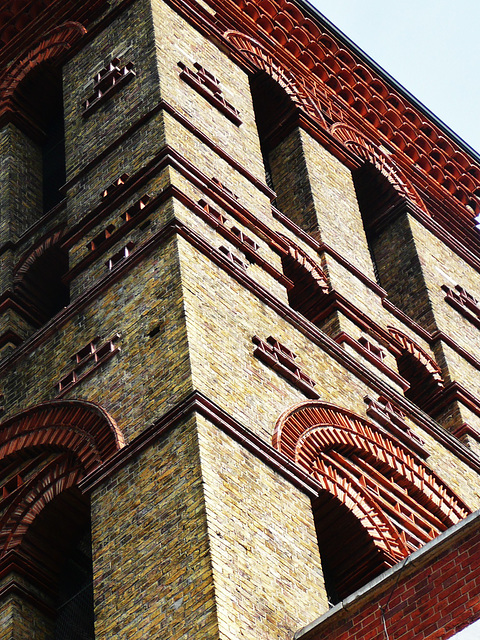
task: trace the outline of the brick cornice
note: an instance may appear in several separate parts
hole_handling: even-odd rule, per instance
[[[478,430],[467,423],[464,423],[453,429],[451,431],[457,438],[461,438],[465,436],[469,436],[478,442],[480,442],[480,433]]]
[[[460,383],[456,381],[452,381],[434,395],[428,405],[429,411],[436,414],[440,413],[447,406],[453,402],[457,401],[465,406],[471,411],[480,417],[480,399],[473,394]]]
[[[32,605],[48,617],[54,620],[57,614],[54,608],[39,598],[36,594],[24,587],[24,585],[13,579],[9,579],[7,583],[0,588],[0,603],[11,597],[16,597]],[[28,580],[32,580],[31,574],[20,571],[20,575]]]
[[[55,596],[55,591],[51,577],[46,573],[33,561],[18,551],[11,551],[0,559],[0,579],[6,581],[0,590],[0,601],[12,594],[17,595],[31,603],[50,617],[56,615],[50,604]],[[45,595],[45,600],[38,598],[38,596],[16,581],[14,575],[21,576],[29,583]]]
[[[150,447],[173,428],[183,423],[193,414],[201,415],[227,434],[313,499],[323,487],[297,465],[256,435],[199,391],[194,391],[146,429],[136,438],[95,471],[84,478],[78,487],[85,492],[92,492],[142,452]]]
[[[35,327],[39,325],[39,320],[20,302],[12,291],[5,291],[0,297],[0,315],[8,311],[12,311],[20,316],[25,320]]]

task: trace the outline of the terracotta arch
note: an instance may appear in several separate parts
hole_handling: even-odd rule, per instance
[[[307,272],[316,283],[322,293],[328,293],[329,287],[326,275],[323,271],[310,256],[290,239],[282,234],[279,234],[288,246],[287,252],[288,257],[292,259],[303,271]]]
[[[282,257],[283,271],[292,284],[288,290],[289,305],[312,322],[316,323],[321,321],[330,300],[328,296],[330,289],[326,275],[319,265],[302,249],[287,237],[279,234],[286,246]]]
[[[357,518],[370,535],[375,546],[382,554],[386,562],[391,565],[395,564],[403,559],[408,553],[408,549],[396,530],[378,507],[375,502],[352,477],[345,474],[337,467],[329,465],[323,460],[317,459],[310,469],[310,473],[319,481],[323,488],[345,505]]]
[[[322,101],[320,88],[308,86],[293,74],[279,65],[268,51],[255,39],[237,31],[230,30],[225,33],[225,38],[235,46],[236,50],[244,56],[256,69],[264,71],[274,79],[286,92],[297,106],[325,126],[325,122],[321,108]],[[324,95],[323,101],[327,100]]]
[[[428,526],[422,529],[408,525],[411,533],[424,543],[468,515],[470,510],[424,463],[420,458],[384,430],[351,412],[328,403],[316,402],[304,402],[286,411],[278,420],[273,435],[273,443],[276,448],[306,469],[331,493],[341,484],[343,495],[336,494],[344,503],[348,500],[357,505],[369,505],[373,502],[374,520],[364,519],[362,522],[379,550],[383,553],[388,544],[392,558],[398,559],[401,553],[408,555],[402,530],[392,533],[397,528],[385,506],[386,502],[383,493],[390,494],[394,484],[399,486],[398,495],[406,490],[405,504],[400,497],[402,508],[409,508],[416,518],[424,519]],[[378,500],[369,484],[373,487],[378,487]]]
[[[91,402],[70,400],[66,401],[55,401],[35,406],[12,417],[0,425],[0,469],[8,469],[7,480],[2,484],[3,506],[0,518],[0,559],[8,552],[20,547],[28,528],[45,506],[61,493],[77,485],[83,477],[98,467],[124,445],[124,439],[114,420],[99,406]]]
[[[418,344],[401,331],[389,325],[388,330],[390,334],[401,348],[403,352],[411,354],[439,384],[443,386],[443,381],[440,367],[438,365],[431,356],[424,351]]]
[[[416,190],[400,169],[391,158],[380,149],[378,145],[364,135],[352,126],[344,123],[334,123],[331,128],[331,132],[334,137],[339,140],[351,151],[358,157],[376,167],[387,179],[397,192],[404,197],[415,203],[421,210],[428,214],[426,207]]]
[[[64,229],[60,229],[49,236],[41,240],[34,248],[29,250],[20,260],[14,269],[14,283],[19,283],[25,274],[46,251],[58,244],[65,234],[66,230]]]
[[[1,76],[0,83],[0,111],[4,110],[9,107],[11,100],[16,89],[20,83],[27,75],[31,71],[40,64],[49,60],[53,60],[60,56],[76,42],[80,37],[86,33],[85,27],[77,22],[68,22],[53,29],[46,34],[24,55],[12,63]]]
[[[40,242],[23,255],[15,267],[13,274],[13,288],[17,301],[27,309],[37,325],[41,325],[55,315],[70,303],[69,286],[64,283],[63,276],[67,273],[69,266],[68,252],[60,245],[65,232],[63,228],[48,236],[43,238]]]
[[[82,467],[75,458],[65,453],[54,457],[52,461],[39,470],[37,474],[20,488],[19,494],[3,514],[0,523],[0,558],[8,552],[20,546],[28,528],[46,505],[63,492],[78,484],[84,475]]]

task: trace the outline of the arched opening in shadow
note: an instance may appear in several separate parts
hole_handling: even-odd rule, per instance
[[[362,217],[364,228],[377,282],[388,292],[391,280],[397,276],[396,260],[392,260],[391,253],[395,246],[387,247],[387,243],[389,239],[388,229],[394,222],[395,218],[401,215],[401,207],[403,198],[390,182],[384,174],[370,163],[366,163],[363,167],[353,172],[353,178],[359,207]]]
[[[412,450],[408,448],[387,431],[351,412],[327,403],[317,402],[304,402],[285,412],[278,421],[273,436],[273,445],[308,472],[318,484],[318,498],[313,501],[313,513],[329,600],[334,603],[344,598],[466,516],[470,511],[447,485],[439,479]]]
[[[326,491],[322,491],[319,497],[312,502],[313,513],[327,594],[330,604],[334,605],[355,591],[388,568],[387,564],[365,528],[351,510],[336,497]]]
[[[27,74],[16,88],[13,97],[14,103],[22,115],[22,125],[38,150],[42,176],[41,183],[42,196],[39,209],[45,213],[61,201],[63,196],[60,192],[60,188],[65,182],[66,177],[65,166],[64,122],[63,107],[63,91],[61,70],[46,61],[40,64]]]
[[[14,292],[21,303],[37,321],[37,327],[42,325],[70,303],[69,287],[63,283],[63,276],[67,273],[69,266],[68,252],[62,248],[58,242],[51,243],[46,241],[32,252],[17,268],[14,280]]]
[[[281,77],[278,81],[265,71],[260,71],[250,79],[251,91],[257,127],[263,159],[267,183],[275,192],[277,196],[273,204],[299,226],[308,233],[314,234],[318,232],[318,224],[304,152],[302,133],[298,125],[299,106],[295,99],[295,88],[290,86],[288,77]]]
[[[90,506],[88,498],[81,493],[78,487],[81,481],[124,445],[123,437],[112,418],[100,407],[90,402],[70,400],[66,401],[55,401],[33,407],[10,418],[0,426],[0,569],[7,585],[15,582],[18,573],[22,579],[23,591],[20,595],[20,602],[36,599],[42,627],[52,629],[51,636],[54,640],[93,640],[93,614],[91,554],[89,541],[90,521]],[[21,605],[8,624],[13,629],[19,624],[23,624],[28,637],[35,637],[36,622],[24,617]]]
[[[286,134],[282,128],[288,118],[295,110],[295,104],[283,87],[263,70],[251,77],[250,84],[256,122],[266,173],[267,183],[273,190],[277,188],[270,163],[269,153],[279,144]]]
[[[93,574],[90,524],[90,501],[74,487],[63,492],[46,505],[30,526],[22,542],[22,553],[35,562],[37,569],[42,567],[48,577],[48,582],[56,612],[52,640],[94,640]]]
[[[400,189],[401,179],[398,175],[389,180],[387,167],[385,173],[368,161],[363,167],[352,173],[359,207],[362,217],[364,228],[377,282],[387,293],[390,301],[425,328],[432,329],[433,318],[428,294],[412,229],[408,206],[408,198]]]
[[[330,299],[328,296],[329,288],[326,276],[323,271],[309,255],[287,238],[283,236],[289,246],[287,251],[282,256],[283,272],[294,285],[288,291],[288,297],[290,306],[319,327],[324,329],[324,319],[329,313],[328,304]]]
[[[438,392],[444,385],[440,368],[432,357],[410,338],[394,327],[389,327],[389,332],[398,344],[400,348],[401,352],[397,357],[397,364],[400,375],[406,379],[410,384],[410,388],[405,392],[405,396],[426,412],[430,413],[435,408],[432,404],[432,401]]]
[[[405,392],[405,396],[423,410],[429,411],[432,397],[443,387],[443,384],[432,376],[415,356],[408,352],[404,352],[397,360],[398,370],[401,376],[410,382],[410,388]]]

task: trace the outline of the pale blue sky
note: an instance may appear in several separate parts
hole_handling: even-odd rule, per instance
[[[480,154],[480,80],[479,76],[480,56],[480,0],[406,0],[394,1],[378,0],[309,0],[313,5],[401,84]]]

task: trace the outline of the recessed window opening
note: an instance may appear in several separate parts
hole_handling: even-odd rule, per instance
[[[400,375],[410,382],[410,388],[405,392],[405,396],[426,412],[430,413],[432,408],[430,402],[432,398],[438,391],[441,386],[438,381],[427,371],[420,361],[411,354],[407,352],[397,358],[397,364]]]
[[[27,123],[27,132],[35,143],[40,145],[42,161],[42,207],[44,214],[62,200],[60,189],[66,180],[65,163],[63,100],[63,92],[61,71],[45,62],[32,70],[19,85],[15,93],[15,100]]]
[[[384,175],[373,165],[368,164],[353,173],[353,178],[359,207],[363,220],[365,232],[377,282],[385,288],[385,273],[387,266],[383,253],[383,240],[385,227],[391,223],[403,199]]]
[[[295,110],[295,104],[285,90],[270,76],[264,72],[260,72],[251,78],[250,82],[255,116],[265,169],[267,186],[275,190],[275,177],[272,173],[269,156],[273,148],[286,136],[286,132],[281,129],[286,120]]]
[[[15,292],[21,302],[35,318],[39,326],[44,323],[69,304],[69,289],[63,282],[62,278],[69,269],[68,254],[57,244],[46,249],[29,267],[15,285]]]
[[[22,546],[23,551],[36,560],[36,564],[48,578],[56,616],[52,640],[94,640],[93,573],[90,528],[90,506],[88,501],[77,489],[73,488],[63,492],[47,504],[29,527]]]
[[[357,517],[337,498],[325,490],[312,504],[314,519],[328,600],[329,604],[333,606],[371,580],[387,568],[381,555],[370,536]]]

